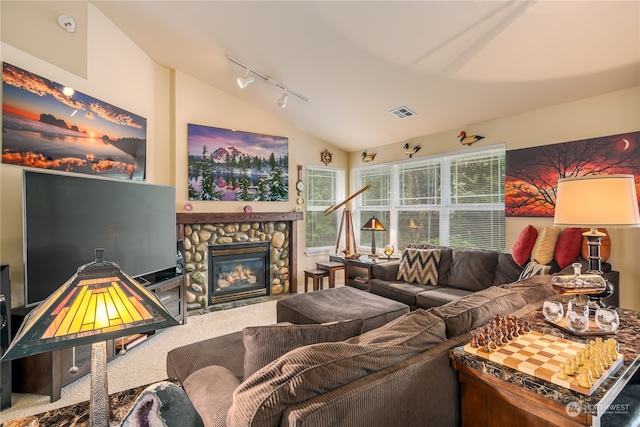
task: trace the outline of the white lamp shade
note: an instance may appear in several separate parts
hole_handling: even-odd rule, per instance
[[[634,179],[633,175],[596,175],[573,178],[560,179],[558,183],[554,219],[554,225],[568,227],[609,227],[613,228],[634,227],[640,227],[640,217]]]

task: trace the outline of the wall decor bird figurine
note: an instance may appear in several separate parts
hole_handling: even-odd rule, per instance
[[[369,162],[373,161],[377,153],[371,154],[367,154],[366,150],[365,152],[363,152],[361,156],[363,162]]]
[[[409,156],[410,159],[411,157],[421,149],[421,146],[420,145],[416,145],[412,147],[410,147],[409,143],[406,143],[403,148],[405,149],[404,153]]]
[[[460,142],[461,144],[470,146],[476,142],[477,142],[484,138],[484,136],[476,135],[471,135],[467,136],[466,132],[462,130],[458,136],[460,138]]]

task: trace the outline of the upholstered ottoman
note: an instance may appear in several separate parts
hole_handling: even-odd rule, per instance
[[[404,314],[409,312],[409,306],[405,304],[351,287],[346,286],[334,288],[325,289],[310,293],[292,295],[288,297],[278,300],[276,307],[278,322],[289,322],[299,324],[316,324],[358,318],[364,319],[363,332],[377,328]]]

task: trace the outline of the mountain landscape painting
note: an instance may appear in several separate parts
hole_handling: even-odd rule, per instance
[[[288,138],[198,125],[188,123],[188,167],[189,171],[188,190],[190,200],[230,201],[288,201]]]
[[[637,195],[640,195],[640,132],[627,133],[514,150],[506,151],[505,190],[505,217],[553,217],[555,210],[556,193],[559,179],[593,175],[634,174]],[[598,195],[594,194],[593,202],[597,203]]]
[[[2,163],[95,175],[123,179],[144,180],[146,157],[146,119],[37,75],[4,62],[3,73]]]

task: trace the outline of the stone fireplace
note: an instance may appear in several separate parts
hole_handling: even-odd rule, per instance
[[[251,297],[269,295],[270,291],[269,268],[269,256],[270,244],[266,242],[254,243],[209,246],[209,284],[208,303],[212,304]]]
[[[296,222],[303,219],[303,212],[277,212],[273,213],[177,213],[177,237],[183,240],[184,251],[186,298],[188,311],[204,308],[211,304],[224,301],[217,298],[212,302],[212,297],[222,297],[226,300],[250,297],[255,290],[243,295],[244,290],[236,289],[240,295],[230,296],[212,290],[213,284],[210,261],[211,253],[219,248],[229,249],[235,246],[240,247],[251,244],[263,244],[268,246],[266,254],[267,270],[262,295],[272,295],[293,292],[297,289],[296,264]],[[254,280],[246,278],[247,282]]]

